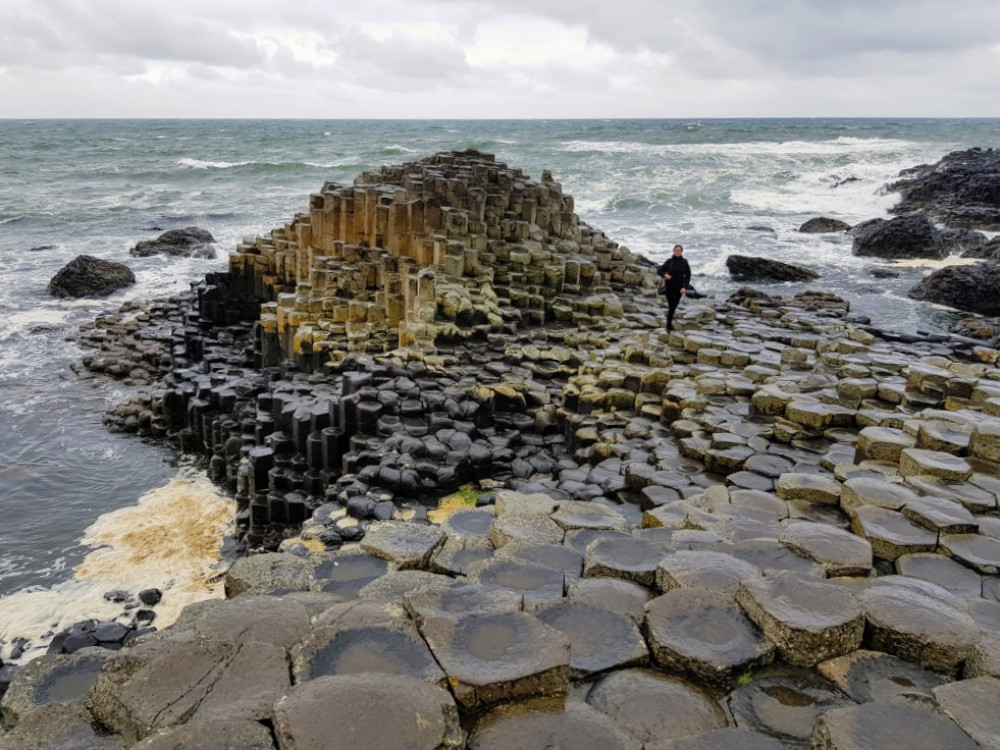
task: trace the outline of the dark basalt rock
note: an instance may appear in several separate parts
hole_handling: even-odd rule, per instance
[[[966,258],[973,258],[996,261],[1000,259],[1000,237],[996,237],[983,244],[973,247],[967,249],[962,252],[961,257]]]
[[[733,279],[737,281],[807,281],[819,278],[819,274],[811,270],[790,264],[763,258],[739,255],[729,255],[726,260],[726,265]]]
[[[826,217],[816,217],[808,220],[800,226],[798,231],[804,233],[840,233],[848,231],[851,227],[851,225],[843,221]]]
[[[989,262],[965,266],[950,266],[937,270],[923,279],[908,292],[908,296],[913,299],[941,304],[961,310],[988,315],[1000,315],[1000,264]]]
[[[160,254],[181,257],[189,257],[211,259],[216,258],[216,252],[210,245],[216,241],[211,233],[206,230],[196,227],[188,227],[183,229],[168,230],[154,240],[141,241],[130,250],[130,255],[137,257],[147,257]]]
[[[80,255],[65,266],[49,281],[48,292],[56,297],[74,297],[105,296],[135,283],[134,273],[124,264],[84,255]]]
[[[897,214],[921,209],[950,227],[970,227],[995,231],[1000,229],[1000,150],[973,148],[963,151],[952,152],[933,165],[923,165],[901,172],[900,179],[890,185],[890,189],[901,193],[900,203],[892,210]]]
[[[850,230],[854,238],[853,247],[853,255],[886,258],[929,258],[940,259],[946,257],[952,249],[952,245],[924,214],[908,214],[889,220],[877,219],[857,225]]]

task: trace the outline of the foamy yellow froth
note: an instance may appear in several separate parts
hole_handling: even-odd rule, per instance
[[[122,613],[122,605],[105,602],[103,593],[120,588],[134,595],[143,588],[159,588],[164,598],[155,607],[157,627],[162,628],[174,622],[186,604],[209,598],[223,598],[219,561],[222,537],[231,530],[236,504],[219,493],[206,478],[185,476],[142,496],[135,505],[103,515],[85,532],[83,543],[94,548],[76,568],[74,579],[44,590],[20,592],[0,600],[0,639],[9,643],[15,638],[29,639],[31,646],[26,658],[42,654],[49,636],[76,622],[91,618],[109,620]]]
[[[942,259],[922,258],[913,258],[896,260],[886,265],[889,268],[904,267],[911,268],[929,268],[938,269],[950,266],[971,265],[979,262],[983,259],[969,258],[965,258],[958,256],[949,256]]]

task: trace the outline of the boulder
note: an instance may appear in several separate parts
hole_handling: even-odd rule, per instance
[[[120,289],[134,284],[136,280],[133,272],[124,264],[84,255],[80,255],[58,271],[50,281],[48,287],[49,294],[59,297],[83,297],[106,296]]]
[[[854,227],[851,232],[854,236],[853,255],[884,258],[924,258],[941,259],[949,255],[950,247],[930,220],[922,214],[911,214],[888,220],[874,220]]]
[[[988,262],[962,266],[948,266],[935,271],[924,278],[907,293],[910,298],[944,305],[965,311],[988,315],[1000,315],[1000,264]]]
[[[167,230],[154,240],[139,241],[130,251],[130,255],[137,257],[148,257],[154,255],[164,255],[212,259],[216,257],[215,249],[210,245],[216,241],[212,234],[206,230],[195,227],[189,227],[182,229]]]
[[[1000,150],[974,148],[950,153],[933,165],[923,165],[900,173],[900,179],[890,185],[890,189],[901,193],[901,202],[892,210],[897,213],[922,210],[951,227],[970,227],[992,231],[1000,230]]]
[[[851,225],[843,221],[826,217],[815,217],[808,220],[799,227],[798,231],[804,233],[826,233],[845,232],[851,228]]]
[[[966,258],[972,258],[995,261],[1000,260],[1000,237],[995,237],[983,244],[967,248],[962,252],[961,257]]]
[[[802,281],[807,281],[819,278],[819,274],[806,268],[764,258],[739,255],[729,255],[726,260],[726,265],[733,279],[737,281],[789,281],[793,282]]]

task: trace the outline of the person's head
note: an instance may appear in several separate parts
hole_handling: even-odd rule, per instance
[[[683,249],[682,245],[678,244],[673,247],[673,257],[681,257],[683,253]]]

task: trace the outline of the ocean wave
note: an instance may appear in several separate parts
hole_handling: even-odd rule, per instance
[[[252,160],[237,162],[211,161],[206,161],[190,158],[182,158],[176,162],[178,165],[198,169],[226,169],[250,165],[260,163]]]
[[[393,145],[386,146],[381,149],[379,153],[382,155],[389,155],[406,154],[417,153],[417,150],[408,148],[398,144],[391,144]]]
[[[0,218],[0,225],[14,223],[22,220],[26,217],[23,215],[18,215],[16,216]]]
[[[729,155],[778,155],[785,157],[800,155],[827,155],[863,153],[894,153],[913,149],[921,145],[911,141],[881,138],[863,138],[842,136],[835,139],[818,141],[746,141],[727,143],[692,143],[670,144],[648,143],[637,141],[592,141],[578,140],[563,142],[560,150],[572,153],[624,153],[669,155],[674,154],[706,154]]]

